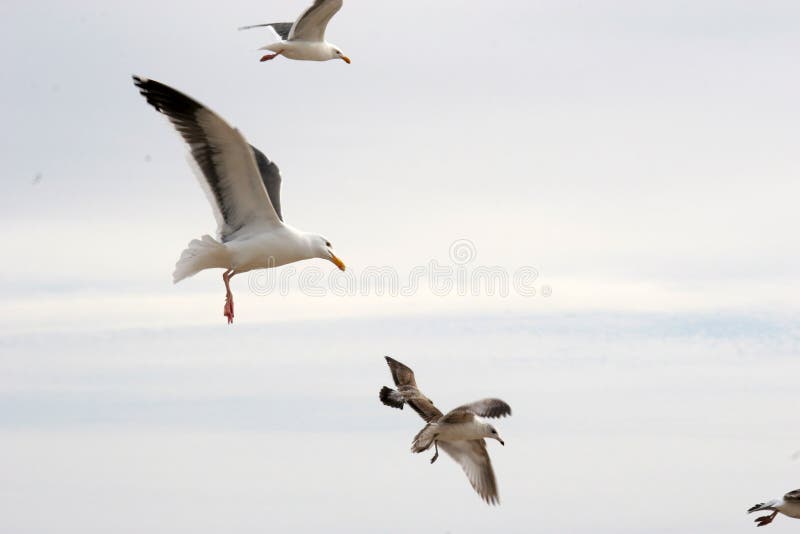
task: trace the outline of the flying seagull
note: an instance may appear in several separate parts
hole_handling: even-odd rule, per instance
[[[248,143],[241,133],[208,108],[173,88],[153,80],[134,76],[133,80],[140,92],[155,109],[168,117],[190,148],[190,162],[211,204],[218,225],[217,240],[208,235],[191,241],[178,260],[173,275],[175,283],[206,269],[215,268],[225,269],[222,276],[226,290],[224,313],[230,325],[234,317],[234,304],[229,282],[234,275],[255,269],[275,267],[311,258],[320,258],[330,261],[344,272],[346,266],[334,253],[330,242],[320,235],[303,232],[284,223],[281,209],[280,192],[281,175],[277,166],[260,151]]]
[[[420,453],[434,446],[435,453],[431,460],[431,464],[437,460],[439,447],[460,464],[475,491],[489,504],[500,504],[495,477],[484,438],[495,439],[504,445],[496,429],[491,425],[480,420],[479,417],[500,418],[511,414],[511,407],[502,400],[493,398],[484,399],[458,407],[444,415],[417,387],[413,371],[408,367],[386,355],[386,360],[390,369],[397,390],[384,386],[379,393],[379,397],[383,404],[395,408],[402,409],[406,403],[421,416],[427,424],[415,437],[411,449],[413,453]]]
[[[755,521],[758,527],[762,527],[771,523],[779,512],[789,517],[796,518],[800,518],[800,489],[788,492],[781,498],[771,500],[765,503],[760,503],[750,508],[747,513],[762,511],[773,511],[768,515],[758,517]]]
[[[269,27],[281,40],[265,46],[259,50],[269,50],[275,53],[265,55],[259,60],[263,62],[270,60],[280,55],[297,60],[325,61],[333,59],[340,59],[349,64],[351,60],[336,46],[326,41],[324,36],[327,25],[332,17],[341,9],[344,0],[315,0],[312,6],[305,10],[294,23],[289,22],[271,23],[252,25],[238,28],[241,30],[259,27]]]

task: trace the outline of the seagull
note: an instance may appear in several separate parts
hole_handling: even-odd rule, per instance
[[[750,508],[747,513],[762,511],[772,511],[771,514],[759,517],[755,521],[758,527],[762,527],[771,523],[779,512],[789,517],[796,518],[800,518],[800,489],[787,492],[782,498],[771,500],[765,503],[760,503]]]
[[[383,404],[395,408],[402,409],[406,403],[421,416],[427,424],[414,438],[411,450],[415,453],[420,453],[434,446],[436,452],[429,462],[434,463],[438,457],[439,446],[461,466],[475,490],[487,504],[500,504],[495,477],[484,438],[495,439],[504,445],[496,429],[491,425],[480,420],[479,417],[500,418],[511,414],[511,407],[501,399],[488,398],[458,407],[444,415],[417,387],[413,371],[405,365],[386,355],[386,360],[390,369],[397,390],[384,386],[379,393],[379,397]]]
[[[269,50],[275,53],[265,55],[259,60],[262,62],[271,60],[280,55],[297,60],[325,61],[333,59],[340,59],[350,64],[351,60],[336,46],[326,41],[324,37],[326,27],[330,20],[342,7],[343,0],[315,0],[312,6],[305,10],[294,23],[289,22],[260,24],[240,27],[239,30],[261,27],[268,27],[280,38],[279,42],[266,45],[258,50]]]
[[[344,272],[346,266],[333,252],[331,243],[320,235],[300,231],[284,223],[281,209],[280,192],[281,177],[278,167],[260,151],[248,143],[241,133],[208,108],[175,89],[154,80],[133,76],[134,83],[150,105],[168,117],[190,148],[190,162],[211,204],[218,225],[217,240],[208,235],[191,241],[178,260],[173,275],[174,284],[205,269],[218,268],[226,269],[222,276],[227,291],[223,313],[231,325],[234,317],[234,304],[229,281],[235,275],[255,269],[275,267],[311,258],[320,258],[330,261]]]

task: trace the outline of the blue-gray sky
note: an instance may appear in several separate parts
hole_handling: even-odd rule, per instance
[[[294,18],[306,2],[7,2],[0,4],[0,60],[8,135],[0,137],[3,172],[0,218],[6,230],[0,279],[0,420],[2,473],[11,473],[0,528],[17,532],[193,531],[262,531],[271,521],[313,532],[324,522],[340,530],[387,531],[385,493],[419,515],[396,525],[398,532],[430,519],[432,531],[527,530],[526,519],[558,532],[685,532],[702,523],[706,532],[736,532],[751,528],[741,509],[793,487],[800,467],[787,459],[800,442],[793,434],[791,376],[796,376],[798,271],[800,87],[795,51],[800,48],[800,6],[789,1],[407,2],[392,4],[348,0],[327,34],[354,63],[257,62],[267,31],[236,32],[238,25]],[[452,264],[451,244],[468,239],[476,255],[467,267],[536,268],[536,297],[438,294],[424,287],[408,295],[309,296],[295,287],[287,296],[258,294],[247,277],[236,278],[237,324],[228,329],[221,315],[223,288],[215,271],[172,286],[172,266],[188,240],[215,230],[211,212],[184,159],[184,146],[167,121],[146,105],[129,80],[133,73],[164,81],[212,107],[280,165],[283,175],[283,210],[290,224],[328,237],[356,276],[373,267],[391,266],[404,280],[417,265]],[[421,370],[430,395],[447,405],[485,395],[508,397],[516,415],[502,424],[509,448],[493,448],[504,505],[498,510],[483,509],[454,465],[435,465],[406,451],[419,422],[376,404],[375,390],[387,380],[381,354],[391,353]],[[464,357],[458,381],[448,380],[444,368]],[[441,515],[475,506],[461,523]],[[407,491],[416,484],[432,484],[426,499]],[[332,491],[327,484],[346,477],[347,491]],[[332,266],[307,262],[327,275]]]

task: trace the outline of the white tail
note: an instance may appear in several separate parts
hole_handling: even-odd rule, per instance
[[[173,275],[173,282],[176,283],[184,279],[193,275],[202,270],[210,268],[226,268],[229,264],[228,251],[224,245],[208,235],[204,235],[199,239],[195,239],[190,242],[188,246],[182,253],[176,265]]]

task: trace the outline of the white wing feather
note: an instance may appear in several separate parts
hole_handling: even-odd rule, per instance
[[[440,441],[437,445],[460,464],[475,491],[489,504],[499,504],[499,499],[495,477],[484,439],[475,440],[448,442]]]

